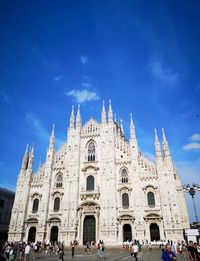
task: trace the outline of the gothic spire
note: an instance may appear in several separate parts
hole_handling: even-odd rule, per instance
[[[54,131],[55,127],[55,124],[53,124],[52,131],[50,139],[49,149],[54,149],[55,137]]]
[[[121,118],[120,121],[120,126],[122,134],[123,135],[124,135],[123,122]]]
[[[101,122],[104,126],[106,123],[106,116],[105,103],[103,99],[102,109],[101,118]]]
[[[167,140],[165,134],[164,128],[162,128],[162,139],[163,139],[162,143],[163,157],[170,156],[170,153]]]
[[[131,112],[130,114],[130,137],[131,139],[135,139],[136,137],[135,132],[135,128],[133,123],[132,114]]]
[[[34,157],[34,144],[33,142],[32,148],[30,150],[29,154],[28,169],[32,169],[33,165]]]
[[[21,169],[26,170],[28,165],[28,157],[29,159],[28,150],[28,145],[27,143],[24,155],[22,162],[22,166]]]
[[[111,101],[109,98],[109,104],[108,117],[108,122],[109,124],[113,123],[113,113],[112,108]]]
[[[70,117],[70,130],[74,130],[74,105],[72,105],[72,109]]]
[[[78,109],[76,117],[76,129],[80,130],[82,124],[81,121],[80,107],[80,104],[78,104]]]
[[[155,148],[156,158],[161,157],[162,157],[160,145],[157,133],[157,131],[158,130],[154,129],[155,135]]]

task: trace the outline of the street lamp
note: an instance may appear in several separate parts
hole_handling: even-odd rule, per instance
[[[195,204],[194,197],[197,191],[200,191],[200,186],[194,183],[192,185],[186,184],[188,185],[183,185],[183,191],[189,193],[192,197],[193,204],[195,215],[196,222],[198,222],[198,219],[197,212]]]

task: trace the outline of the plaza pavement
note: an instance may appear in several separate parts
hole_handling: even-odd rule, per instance
[[[130,253],[128,249],[117,248],[108,248],[105,250],[104,257],[102,258],[97,257],[97,253],[96,249],[92,249],[91,252],[85,254],[84,248],[80,248],[78,247],[76,248],[75,249],[75,254],[73,259],[71,256],[71,250],[72,249],[68,248],[65,250],[64,261],[70,261],[74,260],[81,261],[96,261],[100,259],[102,260],[115,261],[133,260],[134,261],[135,259],[134,257],[130,256]],[[145,248],[143,248],[141,253],[138,254],[138,260],[145,261],[160,261],[161,259],[161,250],[157,248],[150,251]],[[51,255],[40,254],[40,255],[36,260],[31,257],[30,260],[33,261],[59,261],[59,257],[55,254]],[[177,256],[177,260],[180,261],[189,261],[188,256],[182,257],[178,255]]]

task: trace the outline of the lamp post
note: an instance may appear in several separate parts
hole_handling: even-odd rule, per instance
[[[198,219],[197,212],[195,204],[194,197],[197,191],[200,191],[200,186],[194,183],[191,185],[188,184],[183,186],[183,191],[189,193],[192,197],[193,204],[195,215],[196,222],[198,222]]]

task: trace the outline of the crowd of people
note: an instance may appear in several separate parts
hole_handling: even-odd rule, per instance
[[[5,242],[1,247],[0,260],[7,261],[29,261],[30,253],[34,260],[40,256],[41,252],[46,255],[57,255],[60,260],[64,261],[64,242],[47,243],[37,242],[33,243],[17,242]],[[163,261],[176,260],[176,256],[178,255],[179,259],[186,258],[187,255],[191,261],[200,261],[200,245],[190,240],[187,245],[185,241],[172,242],[174,241],[166,241],[168,242],[163,242],[158,246],[161,250],[161,258]],[[142,245],[146,245],[148,250],[152,252],[152,247],[151,242],[141,242],[134,240],[129,242],[123,243],[123,248],[128,248],[132,256],[138,261],[138,253],[142,253]],[[104,241],[100,240],[96,243],[95,241],[87,242],[85,248],[85,254],[92,253],[96,248],[97,252],[97,257],[101,258],[104,257],[105,246]],[[75,240],[70,241],[71,255],[72,259],[75,254],[75,247],[78,246],[78,242]]]

